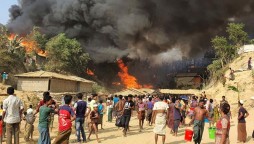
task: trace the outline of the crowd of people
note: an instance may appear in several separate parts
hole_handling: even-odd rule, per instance
[[[15,95],[13,87],[9,87],[6,92],[10,95],[3,101],[3,112],[0,118],[0,125],[2,125],[4,131],[6,130],[6,144],[12,144],[12,136],[14,136],[14,143],[19,144],[19,140],[20,124],[22,120],[26,121],[24,139],[26,141],[33,139],[34,124],[37,114],[39,123],[38,128],[39,133],[38,144],[51,144],[50,130],[49,129],[53,122],[55,113],[58,115],[58,133],[53,143],[56,144],[68,144],[70,140],[69,139],[72,132],[72,123],[75,122],[76,143],[85,143],[89,141],[91,136],[94,134],[98,143],[100,142],[98,134],[98,126],[101,125],[100,129],[103,129],[103,121],[105,110],[107,117],[107,123],[113,122],[113,119],[121,119],[121,125],[119,129],[122,127],[123,136],[126,137],[130,129],[129,123],[133,115],[136,113],[139,121],[139,132],[143,132],[145,120],[147,121],[147,126],[154,126],[153,132],[155,133],[155,144],[157,144],[159,136],[162,136],[162,142],[165,144],[166,136],[166,126],[170,129],[170,133],[177,138],[179,127],[193,126],[193,140],[195,144],[201,144],[204,129],[205,119],[209,120],[209,126],[211,127],[216,126],[216,133],[215,144],[229,144],[230,119],[232,118],[229,104],[223,95],[221,102],[207,98],[204,91],[200,97],[195,96],[183,97],[164,95],[163,94],[135,96],[131,95],[125,96],[120,95],[110,96],[105,100],[99,99],[97,95],[93,94],[85,100],[84,99],[83,94],[79,93],[76,96],[77,100],[73,103],[73,96],[69,95],[65,95],[63,99],[64,103],[59,106],[57,104],[51,97],[49,92],[43,92],[43,97],[34,111],[32,104],[24,113],[24,106],[21,100]],[[239,104],[237,138],[239,142],[246,142],[247,135],[246,130],[246,123],[245,119],[249,114],[245,108],[243,107],[244,101],[240,99]],[[188,116],[191,120],[187,124],[185,120]],[[85,131],[86,127],[88,131],[88,135],[87,137]],[[5,136],[5,131],[2,135]]]

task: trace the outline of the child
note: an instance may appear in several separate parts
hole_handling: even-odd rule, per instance
[[[98,124],[101,124],[101,129],[103,129],[103,115],[104,107],[102,103],[103,103],[103,100],[100,100],[99,102],[100,104],[98,106],[99,120]]]
[[[51,142],[49,131],[49,124],[50,120],[49,122],[50,114],[52,113],[56,113],[58,112],[57,109],[53,109],[49,107],[52,103],[52,97],[50,96],[45,97],[45,101],[44,105],[42,105],[39,109],[39,123],[38,127],[39,131],[39,135],[38,144],[50,144]]]
[[[33,126],[35,119],[35,115],[34,117],[33,112],[24,112],[24,117],[25,115],[24,120],[26,121],[25,128],[25,133],[24,138],[26,142],[28,142],[31,135],[31,139],[33,139],[34,124]]]
[[[140,128],[139,132],[142,132],[140,131],[144,128],[143,127],[145,116],[145,112],[146,106],[144,102],[142,101],[142,97],[137,98],[139,99],[137,105],[138,110],[137,108],[137,110],[139,122],[139,128]]]
[[[59,131],[57,136],[54,142],[54,144],[68,144],[69,142],[69,138],[71,134],[72,123],[76,118],[75,114],[73,110],[70,106],[70,105],[72,101],[72,96],[70,95],[65,95],[64,97],[65,105],[61,106],[59,109]]]
[[[91,111],[90,116],[91,121],[90,124],[91,122],[90,128],[91,130],[87,139],[88,140],[90,140],[90,137],[93,132],[95,133],[96,137],[98,143],[100,143],[97,132],[98,132],[98,128],[97,130],[99,116],[97,104],[94,104],[93,106],[94,110]]]

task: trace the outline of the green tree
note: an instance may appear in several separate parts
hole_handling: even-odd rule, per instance
[[[13,54],[14,53],[20,54],[18,53],[24,50],[22,49],[24,48],[21,43],[22,43],[23,39],[23,38],[18,36],[18,35],[15,34],[13,38],[14,39],[10,39],[7,45],[8,51],[9,52]]]
[[[37,45],[37,47],[43,50],[45,50],[46,46],[46,44],[48,41],[47,37],[43,34],[41,33],[39,27],[34,27],[32,31],[30,32],[31,33],[26,36],[29,37],[31,40],[36,41]]]
[[[224,68],[224,64],[229,60],[227,59],[231,59],[231,55],[232,49],[231,45],[230,45],[225,37],[215,36],[217,37],[213,38],[211,42],[212,42],[212,45],[215,50],[216,54],[216,57],[217,55],[219,60],[220,60],[222,68],[223,66]]]
[[[74,39],[70,39],[65,36],[65,34],[58,34],[58,35],[52,38],[47,42],[46,46],[46,50],[48,53],[48,61],[46,65],[46,69],[50,71],[71,73],[76,75],[81,76],[85,74],[86,67],[88,62],[90,59],[88,53],[85,52],[78,41]]]
[[[21,47],[20,41],[17,35],[14,36],[13,41],[12,39],[8,39],[9,34],[10,35],[7,31],[7,29],[3,26],[1,26],[0,29],[0,66],[4,68],[6,72],[7,71],[8,71],[14,74],[17,73],[22,72],[26,72],[26,69],[23,63],[24,59],[24,49],[22,48]]]
[[[228,39],[231,41],[232,45],[236,46],[236,48],[238,48],[244,45],[248,40],[248,35],[244,30],[245,25],[242,23],[229,23],[226,31],[228,33],[229,37]]]

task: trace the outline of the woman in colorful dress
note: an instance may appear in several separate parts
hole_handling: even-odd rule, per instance
[[[245,117],[246,119],[249,115],[249,114],[245,108],[243,106],[244,102],[245,101],[241,100],[239,102],[240,109],[239,107],[238,118],[238,124],[237,131],[238,131],[237,135],[238,139],[237,137],[238,142],[242,142],[245,143],[247,138],[246,124]]]
[[[213,115],[213,122],[217,122],[219,119],[220,118],[219,105],[216,100],[215,100],[213,104],[214,104]]]
[[[230,121],[230,119],[227,114],[230,110],[230,105],[227,103],[223,104],[220,108],[221,118],[217,121],[216,126],[216,133],[215,144],[228,144],[230,143],[229,140]]]
[[[173,100],[175,99],[171,98],[171,100],[168,100],[169,104],[168,105],[169,109],[168,107],[168,118],[167,125],[169,129],[170,127],[170,132],[173,133],[174,119],[174,105]]]

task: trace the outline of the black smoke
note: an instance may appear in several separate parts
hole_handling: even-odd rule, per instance
[[[10,20],[8,26],[9,30],[18,33],[27,33],[35,26],[39,26],[43,32],[49,36],[53,36],[59,33],[66,33],[69,37],[78,39],[90,54],[93,59],[97,62],[111,62],[118,58],[126,56],[132,59],[147,60],[152,64],[159,64],[162,62],[181,60],[183,56],[186,57],[195,56],[206,51],[209,47],[211,37],[223,30],[230,19],[236,20],[242,17],[249,19],[254,9],[252,0],[193,0],[20,0],[20,6],[15,5],[10,8]]]
[[[154,85],[161,85],[167,86],[168,76],[185,69],[192,63],[192,60],[182,60],[187,58],[191,59],[203,56],[206,51],[211,50],[210,41],[213,36],[223,33],[228,22],[244,22],[247,26],[246,30],[252,31],[254,22],[253,18],[254,10],[254,0],[19,0],[20,5],[14,5],[9,9],[10,13],[10,20],[7,26],[10,31],[21,34],[25,34],[30,32],[34,26],[40,27],[42,32],[51,37],[64,32],[68,37],[77,39],[91,56],[93,61],[90,67],[93,67],[98,78],[109,85],[114,81],[118,81],[117,76],[118,68],[114,60],[120,58],[124,58],[130,69],[130,73],[136,76],[144,83],[151,83]],[[206,67],[202,64],[209,64],[201,59],[202,66]]]

